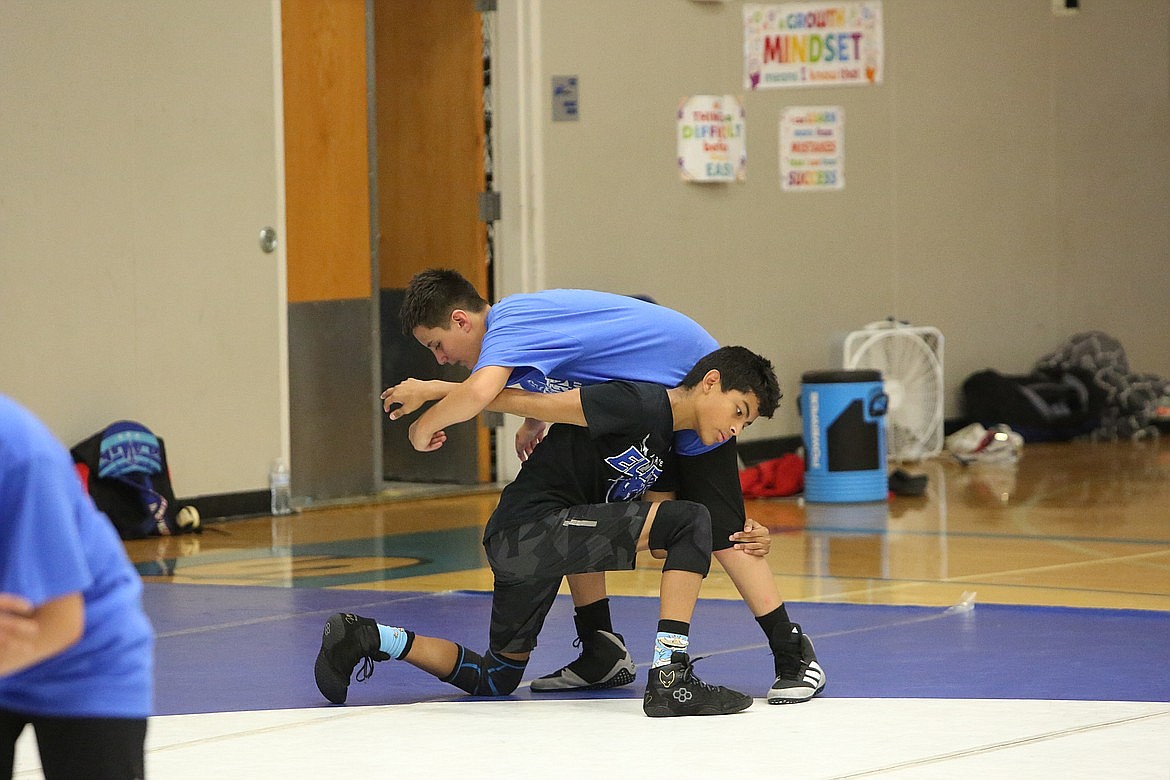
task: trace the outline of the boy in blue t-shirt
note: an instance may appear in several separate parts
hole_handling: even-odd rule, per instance
[[[698,360],[718,347],[716,341],[692,320],[679,312],[628,296],[585,290],[554,290],[510,296],[490,306],[457,271],[431,269],[415,275],[408,286],[401,311],[402,328],[432,352],[439,364],[459,364],[472,372],[462,383],[408,380],[382,393],[384,408],[394,420],[414,411],[427,401],[437,401],[410,425],[410,441],[417,451],[431,451],[443,445],[445,427],[474,418],[507,386],[538,392],[555,392],[610,380],[646,381],[675,387]],[[767,529],[745,517],[733,434],[706,446],[693,431],[679,431],[675,441],[679,472],[677,498],[703,504],[711,512],[713,553],[731,577],[767,638],[775,659],[775,677],[767,698],[773,704],[805,701],[824,689],[825,677],[810,640],[789,617],[764,556],[771,545]],[[613,633],[603,572],[569,576],[582,654],[575,662],[533,682],[533,691],[596,689],[629,682],[623,672],[633,665],[619,635]],[[517,455],[524,461],[543,438],[548,425],[531,417],[522,424],[515,441]]]
[[[12,772],[16,739],[28,724],[35,730],[44,775],[48,780],[90,777],[117,780],[143,777],[147,719],[153,706],[153,631],[141,603],[142,585],[110,520],[95,507],[81,485],[68,452],[31,413],[10,399],[0,395],[0,594],[5,626],[0,644],[0,777]]]

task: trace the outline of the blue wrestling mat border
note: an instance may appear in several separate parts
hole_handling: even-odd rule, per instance
[[[789,602],[787,610],[813,640],[829,681],[824,696],[855,698],[958,698],[1170,701],[1170,612],[976,604],[970,611],[927,607]],[[429,635],[452,639],[480,652],[486,647],[491,594],[468,591],[429,593],[146,583],[144,601],[156,631],[156,715],[330,706],[316,689],[312,672],[324,621],[334,612],[349,611]],[[709,599],[698,602],[692,624],[691,649],[700,677],[762,698],[772,680],[772,661],[761,632],[743,602]],[[658,600],[650,597],[610,597],[613,620],[639,666],[637,682],[627,687],[585,694],[532,694],[524,684],[512,698],[586,697],[641,698],[657,620]],[[349,705],[368,705],[468,699],[463,693],[402,662],[382,662],[370,680],[351,685]],[[552,609],[524,678],[526,682],[576,658],[571,599],[561,595]]]

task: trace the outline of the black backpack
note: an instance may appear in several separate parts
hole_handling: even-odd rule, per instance
[[[1090,389],[1091,385],[1075,372],[1070,371],[1024,375],[1004,375],[990,368],[970,375],[962,386],[963,409],[967,420],[988,426],[1004,423],[1023,436],[1027,442],[1064,441],[1090,432],[1096,427],[1100,412],[1100,401]]]
[[[142,424],[131,421],[119,421],[77,444],[70,451],[80,477],[97,507],[109,517],[122,539],[136,539],[152,536],[170,535],[199,530],[198,514],[193,508],[185,508],[182,515],[173,491],[163,441]]]

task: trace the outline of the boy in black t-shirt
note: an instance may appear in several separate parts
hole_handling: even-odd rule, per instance
[[[327,621],[315,667],[316,683],[325,697],[336,704],[345,701],[352,670],[364,660],[356,679],[366,680],[374,670],[371,661],[402,659],[474,695],[507,695],[516,688],[563,576],[574,573],[634,569],[636,553],[645,550],[664,561],[660,595],[660,620],[644,708],[649,717],[735,713],[750,706],[752,697],[723,687],[708,685],[695,677],[687,650],[690,618],[711,558],[711,525],[708,510],[698,502],[665,500],[674,489],[672,446],[676,430],[695,430],[705,445],[734,437],[759,416],[771,417],[781,394],[770,362],[742,347],[725,347],[702,358],[676,388],[637,382],[609,382],[549,395],[505,389],[489,407],[494,410],[568,424],[554,426],[501,496],[485,530],[484,543],[495,578],[489,649],[484,657],[454,642],[421,635],[351,614],[335,614]],[[629,666],[616,671],[634,678],[621,638],[610,634],[613,662]],[[434,435],[432,450],[446,438],[441,430]]]

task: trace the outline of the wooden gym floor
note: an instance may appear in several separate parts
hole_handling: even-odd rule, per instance
[[[963,467],[943,457],[905,468],[929,476],[925,498],[894,498],[887,504],[806,504],[798,499],[749,500],[747,514],[772,529],[774,546],[768,558],[781,594],[787,601],[949,606],[973,591],[978,602],[1027,605],[1170,610],[1170,441],[1031,445],[1017,466],[985,465]],[[264,517],[211,525],[203,535],[127,543],[131,555],[147,582],[345,588],[398,591],[491,590],[491,576],[480,547],[481,530],[496,501],[495,490],[471,494],[320,509],[281,518]],[[614,595],[657,596],[659,565],[643,555],[635,572],[608,574],[609,591]],[[739,599],[733,585],[716,565],[701,591],[704,598]]]

